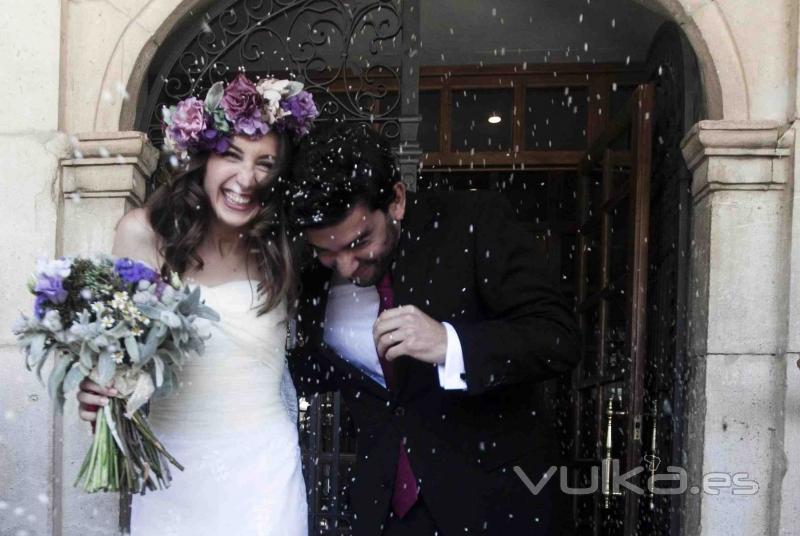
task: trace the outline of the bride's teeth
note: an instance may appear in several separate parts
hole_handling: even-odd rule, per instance
[[[224,194],[230,201],[236,204],[245,205],[249,204],[252,199],[248,196],[242,196],[233,192],[225,191]]]

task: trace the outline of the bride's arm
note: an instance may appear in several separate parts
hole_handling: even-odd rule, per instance
[[[124,215],[117,224],[115,231],[114,241],[111,254],[117,257],[126,257],[147,263],[158,271],[160,266],[157,235],[149,223],[146,208],[135,208]]]

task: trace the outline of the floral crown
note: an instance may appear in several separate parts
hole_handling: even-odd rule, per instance
[[[319,114],[311,94],[303,89],[303,84],[295,81],[266,78],[254,83],[240,72],[235,79],[226,85],[221,81],[213,84],[202,101],[195,97],[185,98],[172,107],[162,107],[163,129],[165,136],[165,148],[184,157],[189,154],[212,150],[218,153],[225,152],[229,146],[233,135],[239,134],[258,138],[272,131],[292,133],[296,139],[307,135],[312,122]]]

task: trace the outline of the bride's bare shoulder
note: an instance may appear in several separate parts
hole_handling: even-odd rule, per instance
[[[160,257],[158,253],[159,237],[150,224],[146,208],[135,208],[126,213],[118,222],[115,231],[114,242],[111,254],[118,257],[128,257],[146,262],[157,268],[160,266]]]

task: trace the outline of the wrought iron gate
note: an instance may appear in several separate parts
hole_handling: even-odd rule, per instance
[[[334,119],[372,123],[398,147],[404,179],[412,184],[420,153],[417,135],[419,121],[417,88],[418,82],[419,0],[227,0],[216,2],[205,11],[191,14],[170,34],[153,60],[140,94],[136,128],[145,132],[156,146],[161,144],[161,108],[191,95],[202,96],[215,81],[231,79],[237,71],[245,71],[251,78],[267,76],[291,77],[303,82],[319,103],[322,121]]]

